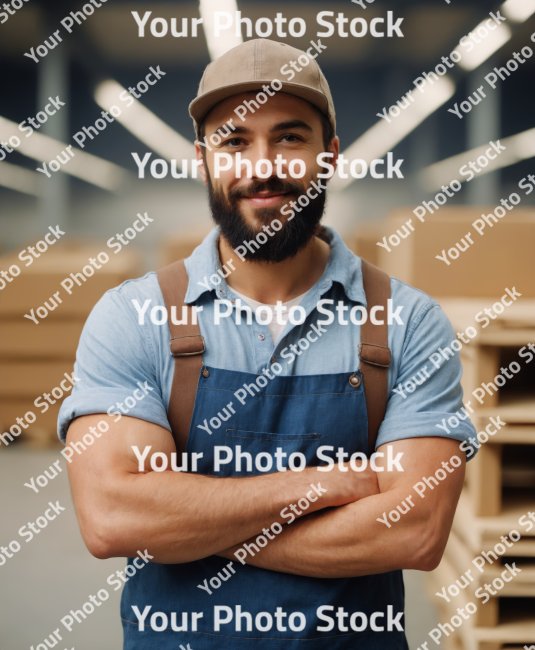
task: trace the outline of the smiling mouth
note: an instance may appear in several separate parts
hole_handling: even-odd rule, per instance
[[[273,207],[278,205],[285,201],[287,197],[292,193],[290,192],[277,193],[273,192],[260,192],[260,193],[247,197],[242,198],[251,206],[257,208],[264,208]]]

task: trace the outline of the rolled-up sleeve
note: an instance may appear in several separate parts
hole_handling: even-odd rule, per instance
[[[405,340],[393,391],[389,395],[385,417],[379,430],[377,446],[400,439],[435,436],[452,438],[461,442],[477,434],[470,420],[470,407],[465,408],[463,404],[463,393],[460,383],[462,368],[458,351],[451,348],[452,341],[457,340],[451,324],[437,303],[429,301],[416,315]],[[431,362],[430,356],[436,361],[436,365]]]
[[[125,285],[107,292],[93,309],[83,329],[76,356],[75,375],[78,379],[70,396],[63,402],[58,419],[58,435],[64,443],[71,420],[84,415],[107,413],[114,416],[117,422],[123,414],[157,424],[170,430],[160,384],[154,365],[156,355],[148,328],[139,324],[137,313],[128,292],[124,290]]]

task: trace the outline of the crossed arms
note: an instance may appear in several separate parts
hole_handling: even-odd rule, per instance
[[[150,456],[158,451],[169,456],[177,450],[172,435],[163,427],[124,415],[118,423],[108,416],[98,414],[80,417],[72,422],[67,435],[67,443],[81,441],[90,427],[105,419],[111,428],[80,455],[74,454],[68,470],[74,503],[82,535],[88,549],[96,558],[133,557],[139,549],[148,549],[158,563],[185,563],[217,554],[232,559],[237,548],[276,522],[283,524],[283,531],[254,557],[248,556],[246,563],[275,571],[322,578],[351,577],[402,569],[433,570],[440,561],[447,541],[464,478],[464,454],[460,454],[462,464],[422,499],[412,489],[414,484],[432,475],[455,455],[459,455],[457,441],[436,437],[405,439],[392,443],[394,455],[402,451],[403,472],[375,472],[371,470],[340,472],[336,464],[331,472],[319,472],[315,466],[296,473],[291,471],[244,478],[216,478],[198,474],[168,471],[156,472],[150,470]],[[318,482],[326,490],[301,517],[288,526],[280,516],[282,510],[305,496]],[[376,520],[396,509],[411,494],[414,506],[389,528]],[[146,473],[140,473],[132,446],[152,448],[145,462]]]

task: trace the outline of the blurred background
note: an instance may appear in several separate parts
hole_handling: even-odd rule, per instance
[[[38,494],[22,484],[43,473],[59,456],[54,424],[63,395],[42,415],[33,404],[35,396],[51,392],[72,369],[79,334],[91,309],[106,289],[189,254],[212,227],[204,187],[197,179],[172,177],[170,161],[176,159],[179,176],[183,160],[193,158],[194,131],[187,109],[208,62],[239,42],[234,36],[215,39],[200,26],[197,37],[152,36],[150,20],[176,18],[179,31],[183,19],[208,18],[216,11],[241,11],[244,18],[302,17],[308,25],[304,38],[277,39],[305,50],[320,28],[315,17],[322,10],[370,20],[393,11],[405,38],[321,38],[327,48],[318,59],[333,92],[342,152],[351,159],[402,158],[403,179],[332,179],[325,222],[337,229],[356,253],[438,299],[459,332],[475,326],[479,336],[462,350],[465,393],[490,380],[528,343],[535,343],[535,191],[527,197],[517,183],[535,173],[535,57],[529,58],[492,90],[484,78],[527,46],[535,50],[535,0],[376,1],[364,10],[352,2],[206,0],[186,2],[146,2],[109,0],[68,34],[59,22],[73,11],[81,11],[82,3],[14,0],[13,14],[0,25],[0,141],[7,143],[15,135],[11,153],[0,154],[0,272],[18,264],[22,273],[0,291],[0,426],[3,433],[31,409],[38,419],[0,450],[2,544],[16,538],[19,527],[42,514],[48,499],[68,504],[68,510],[43,535],[0,568],[0,648],[37,647],[71,608],[79,608],[125,561],[98,562],[87,553],[79,534],[64,471]],[[438,621],[449,621],[461,604],[474,599],[475,583],[449,604],[433,595],[472,566],[471,559],[518,525],[518,517],[535,507],[535,372],[528,365],[496,395],[489,397],[473,418],[476,427],[498,414],[508,423],[470,462],[467,481],[444,561],[430,576],[407,572],[407,628],[411,650],[418,648]],[[467,650],[498,650],[535,642],[535,538],[526,535],[500,561],[515,559],[524,572],[483,607],[444,643]],[[59,283],[102,250],[110,238],[123,233],[145,211],[154,221],[94,276],[37,326],[22,315],[44,304],[59,288]],[[498,10],[507,19],[469,54],[461,47],[462,61],[418,98],[417,111],[403,113],[390,124],[376,116],[414,89],[413,80],[431,71],[458,46],[460,38],[476,29]],[[120,648],[119,594],[112,593],[109,601],[67,637],[70,647]],[[514,191],[521,195],[521,203],[448,267],[434,258],[462,238],[476,219],[490,212]],[[423,224],[414,220],[413,208],[431,199],[454,179],[463,181],[463,188]],[[483,330],[473,317],[515,286],[522,298]],[[67,233],[44,256],[25,268],[18,252],[42,240],[50,225]],[[477,158],[498,138],[507,150],[467,184],[458,169]],[[130,108],[119,100],[120,91],[143,81],[152,65],[167,73]],[[72,137],[94,123],[114,103],[123,113],[80,148]],[[57,95],[65,104],[27,139],[17,124],[33,118]],[[416,231],[390,253],[375,244],[392,235],[411,217]],[[487,97],[460,118],[447,110],[465,101],[482,85]],[[24,55],[50,39],[58,28],[63,42],[40,50],[39,63]],[[169,174],[155,179],[149,169],[154,159],[169,161]],[[35,170],[59,156],[68,161],[47,177]],[[142,39],[131,11],[141,16],[152,11]],[[151,154],[142,179],[133,155],[141,159]],[[73,144],[73,159],[60,153]]]

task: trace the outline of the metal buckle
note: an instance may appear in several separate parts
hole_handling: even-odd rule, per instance
[[[188,336],[174,337],[169,340],[169,347],[171,355],[176,358],[176,357],[193,356],[202,354],[206,351],[204,337],[201,335],[186,335]],[[173,353],[172,348],[172,341],[181,339],[185,338],[200,338],[202,342],[202,350],[191,352],[177,353]]]
[[[390,358],[391,356],[391,350],[386,346],[377,345],[377,344],[362,343],[358,345],[358,359],[370,365],[371,365],[383,368],[389,368],[391,361],[391,357],[387,364],[376,363],[363,358],[361,356],[363,346],[375,347],[387,350],[390,352]]]

